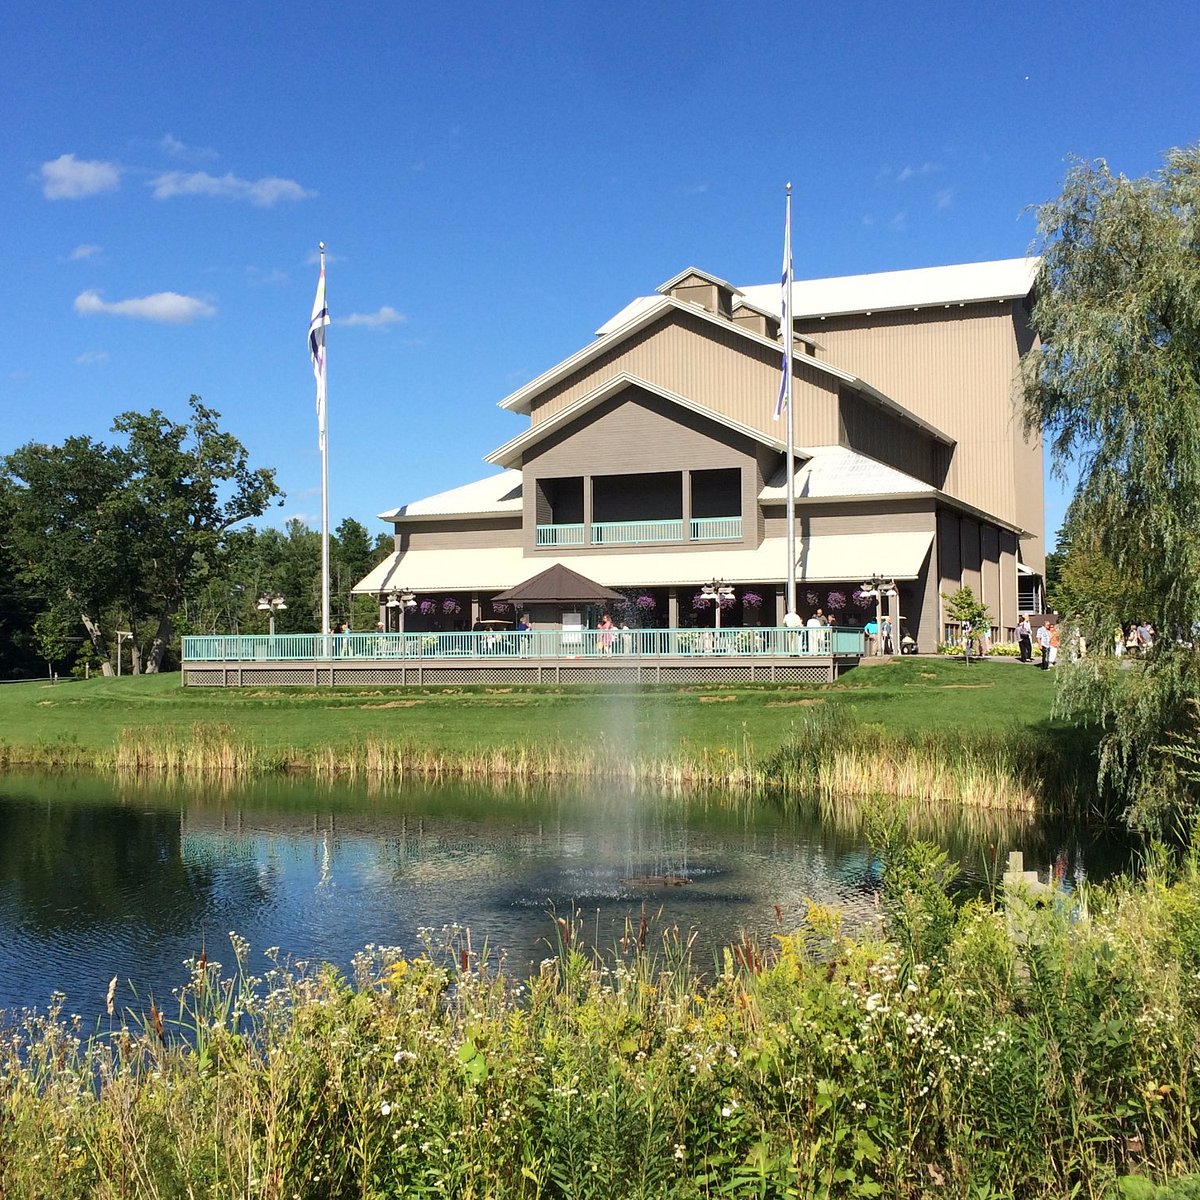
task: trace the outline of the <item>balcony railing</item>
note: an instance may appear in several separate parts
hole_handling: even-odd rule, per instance
[[[690,522],[691,529],[690,536],[692,541],[717,541],[740,540],[742,536],[742,520],[740,516],[730,517],[692,518]]]
[[[678,542],[685,540],[685,528],[690,541],[737,541],[742,539],[742,518],[738,516],[727,517],[676,519],[592,523],[590,544],[595,546],[644,545]],[[585,524],[539,524],[536,529],[536,547],[541,548],[575,547],[588,544]]]
[[[642,545],[683,541],[684,537],[684,523],[682,519],[611,522],[592,522],[592,544],[597,545]]]
[[[581,524],[551,524],[549,525],[538,525],[536,531],[536,546],[541,547],[579,546],[584,544],[585,525]]]
[[[648,659],[713,654],[758,657],[815,656],[861,656],[864,652],[863,630],[828,627],[793,628],[731,628],[711,629],[552,630],[431,633],[365,633],[261,635],[205,635],[183,637],[183,661],[310,661],[334,658],[389,659],[467,658],[472,659],[563,659],[624,657]]]

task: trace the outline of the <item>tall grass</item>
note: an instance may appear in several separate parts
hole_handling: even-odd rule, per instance
[[[681,745],[671,755],[631,752],[617,741],[550,742],[451,749],[400,737],[369,736],[348,745],[265,746],[227,724],[194,723],[190,728],[141,727],[124,730],[112,748],[90,752],[55,745],[20,761],[53,766],[90,766],[124,775],[148,774],[161,779],[206,777],[243,779],[278,772],[304,773],[318,779],[372,783],[416,777],[502,781],[613,780],[650,785],[716,787],[754,795],[766,790],[788,796],[832,799],[886,795],[969,808],[1029,812],[1051,809],[1079,814],[1094,806],[1094,766],[1087,743],[1058,743],[1031,737],[1028,733],[957,730],[896,731],[818,709],[801,716],[784,745],[765,757],[757,755],[748,732],[734,748]]]
[[[282,964],[272,951],[256,978],[248,947],[235,937],[229,970],[203,958],[191,964],[171,1014],[116,1018],[89,1035],[59,1010],[20,1017],[0,1032],[0,1196],[104,1198],[234,1196],[265,1200],[438,1195],[471,1198],[897,1197],[1104,1197],[1122,1174],[1166,1177],[1195,1168],[1200,1076],[1200,870],[1190,861],[1176,874],[1156,860],[1142,879],[1039,903],[1017,892],[999,907],[977,902],[946,914],[916,853],[906,856],[907,884],[889,897],[883,911],[900,924],[848,936],[836,911],[818,907],[771,946],[740,940],[710,970],[697,969],[687,931],[633,923],[609,955],[584,954],[576,921],[565,915],[533,976],[510,973],[503,956],[456,928],[426,934],[425,951],[407,960],[389,948],[367,947],[346,980],[327,967]],[[944,927],[936,939],[921,934],[935,908]]]

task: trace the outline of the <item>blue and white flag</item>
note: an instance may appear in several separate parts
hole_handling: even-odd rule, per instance
[[[326,299],[325,258],[322,250],[319,277],[308,334],[310,354],[317,387],[316,406],[320,443],[323,449],[326,436],[326,339],[325,328],[330,322]]]
[[[793,270],[791,244],[791,192],[789,183],[786,206],[784,247],[781,289],[781,332],[783,344],[782,376],[774,412],[774,419],[778,420],[786,406],[790,407],[791,399],[792,355],[792,280]]]

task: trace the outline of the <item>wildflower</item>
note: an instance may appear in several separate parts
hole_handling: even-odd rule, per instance
[[[391,1111],[391,1105],[387,1101],[383,1101],[380,1106],[380,1112],[382,1116],[386,1117],[390,1115]]]

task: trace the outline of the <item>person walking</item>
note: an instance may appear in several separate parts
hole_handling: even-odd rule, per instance
[[[1036,637],[1041,653],[1040,669],[1048,670],[1050,665],[1051,635],[1052,626],[1048,618],[1036,631]]]
[[[1016,630],[1019,649],[1019,661],[1023,663],[1030,663],[1032,659],[1032,629],[1027,615],[1021,614]]]
[[[1056,665],[1060,642],[1059,626],[1051,624],[1050,629],[1049,666],[1052,667]]]

